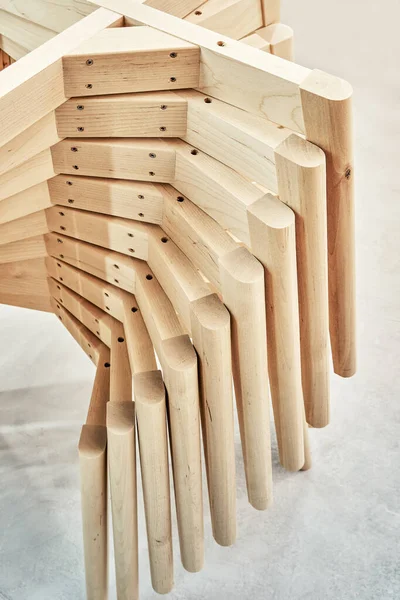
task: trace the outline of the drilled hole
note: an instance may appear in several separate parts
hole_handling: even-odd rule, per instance
[[[73,169],[78,170],[79,170],[79,166],[77,165],[73,165]]]
[[[64,231],[66,230],[66,227],[64,226],[60,226],[60,229]]]
[[[76,147],[71,147],[71,151],[74,152],[78,152],[78,148]]]
[[[134,236],[134,234],[132,233],[128,233],[128,237],[129,237],[133,238]]]
[[[85,87],[88,89],[92,89],[93,85],[92,87],[92,84],[88,83]]]
[[[72,186],[73,184],[71,181],[67,180],[66,183],[67,185]]]
[[[77,110],[83,110],[84,109],[84,105],[77,105]]]
[[[63,299],[60,298],[59,301],[61,303],[63,303]]]
[[[68,199],[68,203],[71,204],[73,204],[74,203],[74,199]]]
[[[154,153],[149,153],[149,157],[152,158],[156,158],[156,154]]]
[[[177,52],[171,52],[169,56],[172,58],[176,58],[177,56]]]
[[[284,126],[280,125],[278,125],[278,129],[284,129]]]
[[[84,127],[80,127],[82,126],[78,127],[77,128],[77,129],[79,132],[83,132],[84,131]]]
[[[345,177],[346,179],[350,179],[351,174],[351,170],[349,167],[345,172]]]
[[[193,155],[197,155],[198,153],[198,151],[194,149],[191,151],[192,156]]]
[[[57,305],[57,308],[60,309],[60,305]]]
[[[149,171],[149,175],[151,176],[155,176],[155,172],[151,171]]]
[[[137,312],[138,310],[138,308],[136,307],[132,307],[131,310],[133,313]]]
[[[98,332],[97,330],[96,333],[99,337],[100,333],[99,330]]]
[[[218,41],[217,44],[218,46],[222,47],[226,45],[224,41]]]
[[[114,282],[118,284],[119,284],[119,280],[115,279],[114,278]]]
[[[140,217],[144,217],[144,213],[138,213],[139,218]]]
[[[146,277],[147,280],[152,280],[153,278],[154,277],[150,274],[147,274]]]
[[[90,349],[91,345],[91,344],[89,343],[87,344]]]
[[[170,82],[176,82],[177,81],[176,77],[170,77]]]
[[[184,202],[184,197],[180,196],[178,196],[177,199],[178,202]]]
[[[168,242],[168,238],[166,237],[162,237],[161,240],[163,243],[167,243]]]
[[[90,359],[92,359],[92,355],[90,354],[88,355]]]
[[[93,59],[87,59],[86,61],[86,65],[90,66],[93,65]]]
[[[58,280],[63,281],[63,278],[61,277],[58,278],[60,279]]]
[[[118,264],[114,264],[114,266],[113,264],[114,268],[119,269],[119,268]]]
[[[57,287],[57,289],[61,290],[61,288],[58,284]]]
[[[160,106],[161,110],[166,110],[167,109],[167,105],[162,105]]]
[[[144,199],[144,195],[139,194],[138,197],[140,199]]]
[[[166,131],[166,127],[162,126],[159,128],[160,131],[165,132]]]
[[[62,240],[58,238],[57,237],[57,242],[60,244],[64,243],[63,242],[63,240]]]
[[[64,257],[64,255],[63,254],[58,255],[61,256],[59,257],[63,259]]]
[[[123,337],[118,337],[118,342],[121,343],[125,341]]]
[[[94,322],[99,323],[99,320],[97,319],[94,320],[96,321]]]
[[[57,262],[57,266],[61,268],[62,265],[61,264]]]
[[[110,311],[110,309],[107,305],[106,308],[105,306],[106,310]]]
[[[110,367],[110,363],[109,362],[105,362],[104,365],[104,367],[109,368]]]
[[[61,211],[59,213],[60,216],[65,216],[65,213]]]
[[[202,11],[195,11],[194,15],[195,14],[197,16],[198,16],[202,15]]]
[[[107,297],[109,297],[109,294],[106,292],[104,292],[104,295]]]
[[[63,317],[59,316],[59,319],[62,320],[62,318]]]
[[[132,248],[127,249],[130,251],[128,252],[135,253],[135,250]]]
[[[207,96],[204,100],[205,103],[212,103],[212,99],[208,97]]]

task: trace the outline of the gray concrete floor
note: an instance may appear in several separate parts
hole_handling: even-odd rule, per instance
[[[237,440],[238,492],[238,542],[231,548],[219,548],[212,540],[208,512],[206,516],[206,566],[198,575],[187,574],[179,564],[178,547],[175,543],[176,585],[170,599],[291,600],[387,600],[400,598],[399,547],[400,519],[399,400],[400,283],[399,260],[400,208],[398,167],[395,161],[400,140],[398,55],[400,7],[397,0],[379,4],[376,0],[322,2],[318,0],[283,0],[283,20],[296,30],[296,61],[312,68],[316,67],[348,79],[355,87],[356,138],[359,367],[357,376],[350,380],[332,377],[332,424],[324,430],[311,431],[314,466],[310,472],[293,475],[280,470],[274,445],[275,506],[266,513],[258,513],[247,504],[238,436]],[[0,403],[0,600],[84,600],[84,586],[76,445],[84,418],[94,374],[92,365],[53,316],[10,307],[0,307],[1,386]],[[157,598],[150,586],[142,503],[140,498],[140,559],[141,599]],[[112,569],[110,598],[115,600],[114,575]]]

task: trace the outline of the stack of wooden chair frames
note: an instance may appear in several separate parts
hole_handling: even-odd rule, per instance
[[[278,19],[255,2],[240,0],[221,10],[221,2],[167,2],[135,3],[128,0],[100,0],[100,9],[15,63],[0,75],[0,302],[54,312],[97,366],[93,392],[79,444],[87,597],[102,600],[107,594],[107,479],[110,486],[118,599],[138,598],[138,578],[135,439],[137,431],[153,589],[163,594],[173,587],[169,446],[182,563],[189,572],[200,571],[204,560],[203,505],[201,450],[203,446],[213,534],[218,544],[232,545],[236,537],[234,398],[239,423],[249,503],[264,511],[273,502],[269,410],[271,395],[281,466],[293,472],[311,467],[307,426],[322,428],[329,423],[330,340],[335,373],[346,378],[355,372],[353,190],[350,86],[338,78],[288,62],[292,52],[289,29],[278,25],[264,33]]]

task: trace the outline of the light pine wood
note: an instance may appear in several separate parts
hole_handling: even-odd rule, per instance
[[[235,382],[235,393],[241,437],[249,502],[257,509],[262,510],[268,508],[272,501],[272,474],[269,417],[269,398],[267,360],[266,320],[264,286],[264,268],[245,248],[238,248],[220,258],[221,287],[223,299],[231,315],[233,375]]]
[[[295,131],[302,132],[304,128],[300,98],[299,84],[310,74],[310,70],[267,53],[261,53],[256,49],[183,20],[159,12],[148,6],[133,4],[127,0],[98,0],[98,4],[112,9],[141,23],[155,28],[197,45],[201,48],[199,89],[209,95],[239,107],[251,113],[260,115]],[[237,86],[238,81],[245,82],[245,85]]]
[[[2,51],[8,54],[12,60],[14,62],[19,59],[26,55],[29,51],[24,47],[17,43],[13,40],[4,35],[0,34],[0,46],[2,49]]]
[[[152,583],[154,589],[159,593],[166,593],[172,590],[173,584],[173,557],[171,523],[171,518],[166,421],[166,408],[165,391],[160,371],[138,373],[134,376],[135,404],[138,424],[140,456],[147,532],[149,548]]]
[[[15,41],[17,44],[21,45],[29,51],[33,50],[42,44],[51,39],[56,35],[56,32],[45,28],[42,24],[34,23],[28,20],[20,18],[15,15],[0,9],[0,33]],[[1,8],[3,8],[3,4],[2,2]]]
[[[0,303],[34,309],[49,312],[53,310],[50,303],[49,289],[47,283],[47,272],[44,258],[24,260],[0,264]]]
[[[253,33],[241,39],[242,42],[266,52],[270,53],[286,60],[292,61],[294,60],[293,37],[293,30],[288,26],[281,23],[276,23],[259,29]]]
[[[0,201],[0,224],[8,223],[49,207],[51,206],[50,196],[48,189],[47,182],[42,182],[28,189]]]
[[[81,209],[150,223],[161,224],[163,212],[163,190],[157,185],[148,182],[144,182],[66,175],[58,175],[47,182],[52,203]]]
[[[233,425],[232,379],[230,345],[230,324],[229,313],[221,307],[216,296],[208,296],[192,303],[192,333],[199,360],[201,373],[213,371],[214,378],[201,376],[201,410],[205,459],[214,539],[221,545],[226,546],[233,544],[236,538],[236,491],[235,458]],[[210,385],[211,380],[214,385]]]
[[[335,373],[344,377],[351,377],[356,372],[356,329],[355,306],[355,259],[354,226],[354,177],[353,154],[352,109],[352,88],[348,83],[315,69],[301,85],[301,95],[307,139],[318,145],[326,153],[327,181],[328,257],[329,279],[329,306],[331,346]]]
[[[126,333],[126,340],[130,363],[133,373],[138,374],[144,372],[153,371],[157,371],[157,366],[153,344],[143,319],[143,316],[137,304],[136,299],[132,302],[128,302],[127,296],[124,300],[124,329]]]
[[[12,59],[11,58],[5,51],[0,48],[0,71],[1,71],[7,67],[12,63]],[[0,16],[1,18],[1,13],[4,11],[0,11]]]
[[[186,20],[197,25],[230,37],[234,39],[239,39],[262,26],[263,22],[262,18],[261,3],[257,0],[207,0],[186,17]]]
[[[54,112],[51,112],[40,119],[6,144],[0,148],[0,174],[7,172],[25,162],[41,152],[48,151],[48,148],[60,141],[60,137],[57,133],[57,130]]]
[[[55,115],[59,138],[72,137],[182,137],[186,132],[186,120],[187,108],[186,101],[172,92],[161,92],[125,94],[75,98],[67,101],[57,109]],[[77,110],[77,105],[84,105],[84,110]]]
[[[325,156],[321,149],[293,134],[276,149],[276,161],[280,200],[290,206],[295,213],[296,227],[296,246],[302,368],[302,383],[307,422],[314,427],[323,427],[329,423],[328,303],[327,245]]]
[[[55,173],[87,175],[98,177],[108,177],[122,179],[169,182],[173,179],[175,166],[175,153],[173,148],[164,140],[140,139],[138,140],[120,138],[108,140],[97,140],[67,139],[52,147],[51,151]]]
[[[22,261],[41,258],[47,256],[45,241],[43,235],[40,235],[28,238],[11,242],[0,246],[0,264],[8,263],[18,261]]]
[[[12,196],[40,183],[44,182],[56,174],[53,167],[53,163],[50,150],[46,149],[30,158],[16,167],[0,175],[0,201],[10,196]]]
[[[0,131],[2,132],[1,145],[5,144],[63,103],[66,99],[64,87],[61,58],[81,43],[84,39],[89,38],[106,27],[122,22],[122,18],[111,11],[99,10],[40,46],[19,60],[1,75],[0,110]]]
[[[45,211],[41,210],[26,216],[14,220],[4,224],[0,225],[0,246],[14,242],[21,241],[32,236],[33,232],[37,236],[45,234],[49,231],[47,224]]]
[[[304,411],[301,375],[300,340],[296,264],[295,217],[293,211],[271,195],[267,195],[261,200],[250,207],[248,213],[252,250],[265,268],[266,308],[269,373],[273,406],[281,464],[290,471],[300,470],[304,464],[304,444],[303,431]]]
[[[263,13],[264,25],[268,25],[276,23],[279,23],[280,19],[280,10],[281,0],[261,0]]]
[[[137,27],[133,28],[107,28],[84,42],[69,54],[63,57],[63,73],[66,97],[84,96],[133,92],[142,92],[197,87],[199,83],[199,60],[200,52],[197,46],[178,39],[168,34],[149,27]],[[87,60],[93,61],[88,65]]]
[[[114,321],[111,328],[111,362],[110,385],[110,401],[107,406],[108,457],[112,511],[117,592],[118,600],[134,600],[139,598],[138,565],[137,493],[136,471],[135,405],[132,401],[132,376],[123,326],[119,322]]]

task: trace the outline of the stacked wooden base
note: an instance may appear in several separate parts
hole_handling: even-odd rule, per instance
[[[249,45],[195,25],[196,10],[189,23],[148,6],[123,0],[100,1],[120,14],[100,9],[6,69],[0,78],[0,302],[53,311],[97,366],[93,392],[79,445],[87,598],[104,599],[107,593],[107,479],[110,486],[118,599],[138,598],[138,575],[135,436],[139,444],[152,586],[162,594],[173,589],[170,478],[172,472],[182,564],[190,573],[201,570],[204,560],[202,465],[203,453],[214,539],[225,547],[236,540],[236,502],[234,424],[234,398],[239,423],[249,503],[263,511],[273,502],[269,410],[271,397],[281,465],[292,472],[311,468],[307,425],[320,428],[329,424],[329,331],[335,373],[346,378],[355,372],[354,290],[351,89],[347,83],[320,71],[312,71],[264,51],[259,33],[249,34],[269,21],[252,24],[253,30],[235,32],[232,37],[245,38]],[[212,11],[212,0],[199,12]],[[243,9],[243,1],[231,5]]]

